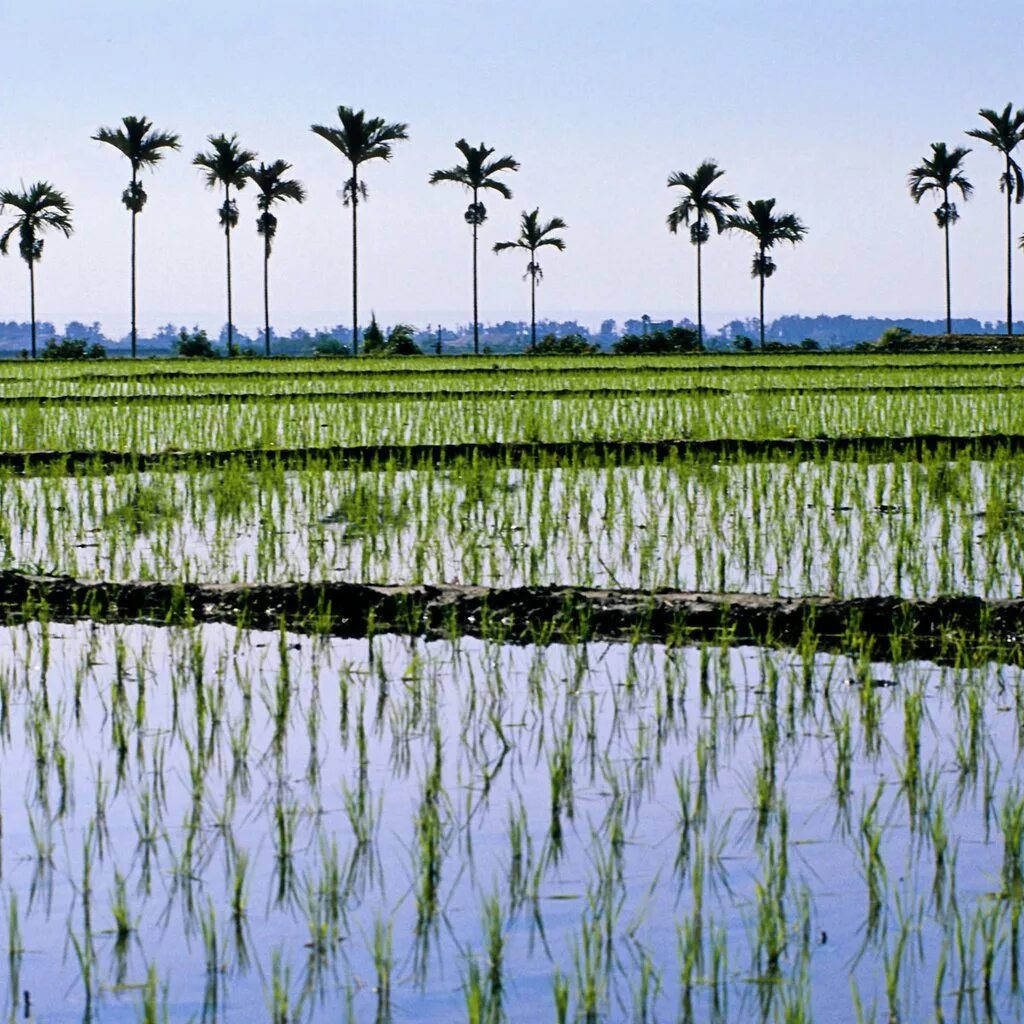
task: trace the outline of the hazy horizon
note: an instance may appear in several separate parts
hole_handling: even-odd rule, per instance
[[[339,102],[409,124],[410,141],[396,144],[393,161],[365,166],[371,201],[361,209],[360,321],[470,322],[470,235],[462,217],[468,198],[457,186],[426,184],[431,170],[456,163],[455,139],[481,140],[520,159],[522,170],[508,177],[514,200],[487,197],[490,217],[481,231],[481,321],[529,318],[524,258],[489,253],[493,242],[516,236],[520,210],[535,207],[568,220],[567,251],[544,256],[537,315],[555,320],[649,315],[695,319],[693,247],[664,226],[675,193],[664,185],[669,173],[713,156],[727,172],[721,186],[746,198],[773,196],[809,226],[805,242],[777,250],[778,273],[767,284],[766,320],[793,313],[942,317],[942,240],[928,201],[916,207],[907,194],[906,175],[936,140],[972,146],[966,169],[977,190],[953,231],[953,316],[1003,316],[1004,240],[997,154],[962,133],[978,123],[977,108],[1024,102],[1016,50],[1024,14],[984,1],[965,11],[953,3],[773,3],[540,3],[380,2],[345,11],[323,0],[297,0],[287,6],[222,0],[215,10],[191,0],[155,12],[110,0],[97,12],[44,1],[8,12],[8,88],[1,100],[0,187],[46,178],[70,195],[77,233],[69,240],[50,235],[37,275],[39,320],[99,320],[110,334],[127,333],[129,217],[119,199],[129,176],[126,160],[89,136],[131,112],[182,135],[182,149],[144,179],[151,200],[139,220],[139,319],[143,331],[171,320],[217,327],[224,322],[223,239],[217,224],[218,195],[207,190],[191,160],[211,132],[234,132],[263,159],[288,158],[311,196],[303,208],[283,207],[271,270],[272,320],[279,330],[350,321],[348,213],[335,196],[347,172],[338,154],[308,130],[313,122],[332,123]],[[705,252],[705,307],[708,327],[758,314],[747,240],[714,236]],[[249,332],[262,320],[261,254],[251,187],[239,195],[241,218],[233,238],[236,323]],[[0,320],[28,320],[27,272],[15,253],[0,262]],[[1015,262],[1015,317],[1024,313],[1020,253]],[[959,52],[985,57],[937,64],[953,37]],[[1024,208],[1016,211],[1015,235],[1024,230]]]

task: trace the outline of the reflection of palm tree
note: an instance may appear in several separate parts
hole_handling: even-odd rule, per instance
[[[244,187],[251,171],[255,153],[240,148],[235,134],[229,138],[224,135],[207,137],[212,149],[209,153],[198,153],[193,160],[193,164],[205,170],[207,188],[224,187],[224,202],[219,210],[220,222],[225,232],[227,279],[227,349],[229,357],[234,355],[232,305],[231,254],[231,231],[237,224],[239,215],[236,202],[231,199],[231,189],[240,190]]]
[[[496,243],[492,249],[496,253],[517,248],[529,251],[530,257],[527,267],[527,275],[531,282],[531,345],[536,347],[536,287],[543,274],[542,270],[536,259],[536,250],[544,246],[551,246],[563,252],[566,247],[563,239],[551,235],[554,231],[566,229],[567,225],[561,218],[555,217],[545,224],[539,222],[539,208],[531,212],[523,211],[521,215],[520,237],[516,240]]]
[[[952,334],[951,319],[950,255],[949,227],[960,218],[956,206],[949,198],[950,189],[959,188],[964,201],[970,197],[973,187],[963,172],[963,160],[970,151],[960,146],[950,151],[944,143],[932,143],[932,155],[909,172],[908,181],[911,196],[917,204],[931,191],[942,192],[942,201],[934,212],[939,227],[944,231],[945,255],[946,334]]]
[[[352,206],[352,268],[353,322],[353,353],[358,355],[358,259],[357,212],[359,201],[368,199],[366,184],[358,178],[360,164],[373,159],[390,160],[393,142],[407,139],[408,125],[403,123],[387,123],[381,118],[366,118],[365,111],[356,111],[345,106],[338,106],[338,115],[341,122],[341,127],[313,125],[311,130],[332,144],[350,163],[352,172],[343,187],[344,203]]]
[[[757,243],[758,249],[752,263],[752,276],[759,279],[760,291],[760,347],[764,348],[765,334],[764,305],[764,292],[765,280],[773,274],[776,267],[768,251],[780,242],[798,243],[806,234],[807,229],[793,213],[774,214],[775,198],[747,201],[748,216],[735,215],[729,216],[728,227],[751,235]]]
[[[472,226],[473,236],[473,319],[474,353],[479,355],[478,270],[477,266],[478,228],[486,219],[486,208],[479,200],[479,190],[490,189],[509,200],[513,195],[506,185],[493,176],[499,173],[519,170],[519,164],[510,154],[495,160],[489,160],[495,149],[486,147],[482,142],[478,147],[471,147],[463,138],[455,143],[466,163],[451,168],[434,171],[429,180],[431,184],[448,181],[463,185],[472,192],[472,201],[466,211],[464,220]]]
[[[1012,204],[1014,200],[1019,204],[1024,200],[1024,173],[1011,154],[1024,137],[1024,110],[1013,111],[1012,104],[1008,103],[1002,112],[986,109],[979,110],[979,116],[989,124],[988,128],[968,130],[965,134],[985,142],[997,149],[1004,157],[1005,164],[1004,171],[1000,178],[1000,189],[1006,195],[1007,335],[1013,334],[1012,298]]]
[[[271,208],[276,204],[290,199],[300,204],[305,201],[306,191],[298,180],[283,177],[292,167],[285,160],[278,160],[269,165],[261,163],[258,168],[249,171],[249,176],[258,190],[257,203],[260,214],[257,220],[257,229],[264,241],[264,324],[265,356],[271,356],[271,343],[269,309],[269,260],[277,226],[277,219]]]
[[[702,293],[702,247],[709,240],[710,232],[707,221],[712,219],[719,234],[728,227],[728,211],[735,211],[740,203],[735,195],[711,191],[711,185],[726,172],[719,169],[714,161],[703,161],[693,174],[678,171],[670,176],[667,183],[669,187],[683,187],[686,192],[669,214],[667,220],[669,229],[675,234],[681,225],[689,225],[691,243],[697,248],[697,312],[699,341],[703,344]]]
[[[132,173],[131,182],[122,195],[122,202],[131,214],[131,354],[134,359],[137,353],[136,263],[136,219],[146,203],[148,196],[138,179],[139,171],[144,167],[153,167],[162,159],[165,149],[179,150],[180,146],[178,134],[153,131],[151,122],[147,118],[128,115],[122,118],[122,127],[113,128],[101,127],[92,139],[111,145],[130,161]]]
[[[66,196],[47,182],[40,181],[19,192],[10,190],[0,192],[0,214],[7,212],[8,208],[15,212],[15,220],[0,237],[0,253],[7,255],[11,236],[17,231],[19,238],[19,252],[28,266],[30,281],[31,337],[31,354],[34,359],[37,353],[37,330],[35,304],[34,265],[41,259],[45,240],[40,236],[46,229],[53,228],[63,233],[67,237],[71,235],[73,230],[71,218],[72,208]]]

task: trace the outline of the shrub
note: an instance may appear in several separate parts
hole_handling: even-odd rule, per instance
[[[86,340],[66,338],[58,341],[55,337],[46,342],[41,357],[46,360],[77,360],[105,358],[106,352],[103,346],[97,342],[90,346]]]
[[[586,338],[578,333],[569,334],[558,337],[552,333],[548,333],[536,345],[527,346],[526,354],[543,355],[578,355],[591,354],[598,351],[598,347],[588,342]]]
[[[415,330],[410,324],[397,324],[389,332],[383,354],[399,356],[421,355],[422,351],[415,342]]]
[[[753,341],[749,336],[743,335],[737,335],[733,340],[733,345],[736,350],[743,352],[752,352],[754,345]]]
[[[181,328],[178,338],[175,344],[175,350],[179,356],[191,358],[216,358],[218,355],[204,330],[199,330],[189,333],[185,328]]]
[[[626,334],[613,344],[612,351],[617,354],[633,355],[646,354],[674,354],[703,351],[703,346],[698,337],[696,330],[681,326],[674,326],[664,330],[656,330],[646,335]]]
[[[313,350],[314,354],[318,356],[331,357],[345,357],[351,354],[350,348],[337,339],[324,335],[317,337],[314,343]]]

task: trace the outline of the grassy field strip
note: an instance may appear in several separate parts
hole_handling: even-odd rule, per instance
[[[759,394],[755,392],[682,398],[658,395],[622,398],[529,398],[439,402],[409,398],[400,402],[300,399],[276,402],[168,403],[114,407],[82,405],[11,407],[3,420],[5,459],[21,451],[124,452],[204,451],[397,447],[495,446],[605,444],[611,449],[619,444],[710,441],[729,449],[729,441],[850,438],[892,438],[1024,434],[1024,403],[1017,394],[1000,392],[933,393],[918,391],[895,394],[866,390],[860,394]]]

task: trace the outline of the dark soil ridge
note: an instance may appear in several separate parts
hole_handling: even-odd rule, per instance
[[[802,355],[754,355],[730,356],[728,361],[711,354],[692,357],[692,364],[671,362],[671,355],[661,364],[657,358],[600,356],[579,358],[579,365],[523,358],[522,364],[510,365],[453,362],[443,366],[426,366],[401,360],[374,367],[363,367],[310,365],[308,369],[291,365],[277,369],[245,369],[226,372],[214,363],[208,367],[190,369],[146,370],[123,374],[85,371],[64,376],[63,380],[79,382],[226,379],[230,380],[311,377],[358,377],[369,380],[379,376],[405,375],[418,378],[495,374],[525,375],[546,374],[558,377],[577,374],[619,374],[623,372],[659,374],[689,372],[821,372],[887,370],[895,366],[907,370],[963,370],[1024,369],[1022,358],[964,362],[939,359],[916,362],[894,362],[892,355],[875,353],[863,355],[836,352],[830,361],[810,362]],[[0,382],[25,380],[21,375],[4,374],[0,367]]]
[[[62,576],[42,576],[0,570],[0,603],[10,622],[44,618],[173,624],[224,622],[249,628],[290,630],[356,638],[386,631],[435,638],[470,635],[508,642],[558,642],[586,640],[642,640],[676,643],[715,639],[796,646],[811,636],[834,648],[863,650],[867,642],[871,655],[904,657],[951,652],[982,640],[1007,658],[1022,652],[1018,637],[1024,627],[1024,599],[990,601],[975,597],[943,597],[927,600],[876,597],[842,600],[819,597],[782,598],[761,595],[594,589],[567,587],[497,588],[447,585],[380,586],[338,582],[251,585],[148,582],[90,582]]]
[[[229,404],[360,401],[498,401],[507,399],[620,398],[697,397],[701,396],[814,395],[822,397],[834,395],[973,393],[1016,393],[1024,391],[1024,384],[981,384],[897,385],[868,384],[852,385],[737,387],[701,386],[657,387],[613,387],[480,389],[382,390],[264,392],[254,391],[228,392],[104,394],[20,395],[0,398],[5,407],[92,405],[176,404],[180,403]]]
[[[495,461],[504,466],[528,466],[535,462],[576,465],[589,462],[624,466],[636,461],[667,462],[691,458],[818,459],[861,457],[889,459],[893,457],[917,459],[938,455],[953,458],[963,455],[982,458],[1024,452],[1024,434],[939,435],[923,434],[904,436],[866,435],[825,438],[677,439],[623,441],[475,442],[444,444],[392,444],[165,451],[149,453],[103,450],[72,450],[0,451],[0,467],[25,475],[60,469],[100,472],[120,469],[170,471],[216,467],[233,461],[301,468],[313,463],[374,468],[391,463],[402,467],[443,466],[466,461]]]

